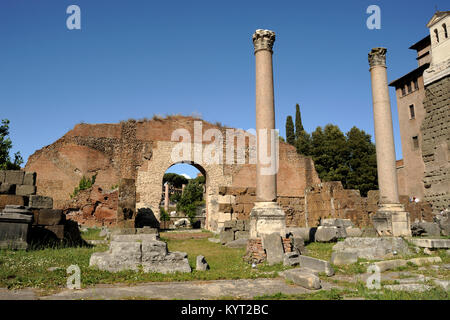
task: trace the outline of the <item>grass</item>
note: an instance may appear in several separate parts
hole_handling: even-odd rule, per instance
[[[310,293],[289,295],[280,293],[278,293],[271,295],[255,296],[254,299],[259,300],[342,300],[346,298],[361,298],[367,300],[449,300],[449,293],[440,288],[434,287],[424,292],[420,292],[394,291],[386,289],[374,290],[368,289],[364,283],[360,282],[350,285],[348,283],[347,288],[339,289],[333,288],[329,290],[323,290]],[[382,284],[394,284],[396,281],[387,281]]]
[[[159,281],[180,281],[233,279],[273,278],[278,276],[277,272],[286,269],[281,264],[273,266],[263,264],[254,269],[242,259],[246,249],[228,248],[216,243],[212,243],[206,237],[198,239],[162,239],[167,240],[169,251],[180,251],[187,252],[190,265],[193,269],[192,273],[176,273],[172,274],[146,273],[139,271],[123,271],[115,273],[99,270],[88,265],[91,253],[108,250],[108,245],[101,245],[90,248],[59,248],[24,251],[0,250],[0,287],[5,287],[11,289],[16,289],[28,287],[50,290],[65,288],[67,279],[66,268],[73,264],[79,266],[81,270],[81,284],[82,288],[100,284],[116,284],[120,283],[130,285],[139,283]],[[204,255],[211,268],[207,272],[195,271],[196,259],[197,255]],[[97,230],[88,230],[82,237],[95,238]],[[47,271],[51,267],[61,268],[54,271]]]
[[[332,251],[333,246],[337,243],[326,243],[312,242],[308,244],[307,243],[306,247],[308,255],[309,256],[320,259],[329,261],[331,259]]]
[[[106,238],[100,236],[101,229],[99,228],[88,228],[86,232],[85,230],[82,234],[82,238],[85,240],[103,240]]]
[[[245,248],[229,248],[207,240],[214,235],[206,231],[195,233],[186,232],[182,233],[161,232],[161,239],[167,242],[169,251],[181,251],[187,253],[189,262],[193,270],[192,273],[163,274],[128,271],[113,273],[89,267],[89,260],[92,253],[108,250],[108,245],[100,245],[93,247],[58,247],[35,250],[22,251],[0,250],[0,287],[5,287],[10,289],[29,288],[36,288],[41,289],[41,294],[48,294],[65,288],[68,275],[66,271],[70,265],[78,265],[81,270],[81,284],[83,288],[101,284],[117,284],[130,285],[147,282],[186,281],[198,281],[236,279],[274,278],[278,276],[278,272],[289,268],[281,264],[270,266],[263,264],[254,269],[242,259],[245,253]],[[426,292],[409,292],[391,291],[383,288],[379,290],[369,290],[364,284],[351,276],[367,273],[367,268],[371,261],[359,259],[357,263],[344,266],[333,266],[337,274],[350,276],[353,281],[346,279],[335,279],[321,276],[322,280],[332,283],[340,287],[329,290],[321,290],[305,294],[291,295],[281,294],[258,296],[254,299],[263,300],[269,299],[324,300],[341,300],[345,298],[357,298],[381,300],[405,300],[414,299],[449,300],[448,293],[431,283],[432,289]],[[438,271],[430,267],[425,267],[419,271],[419,267],[409,265],[393,271],[409,271],[413,273],[441,279],[450,279],[450,271],[441,267]],[[307,245],[309,256],[329,261],[334,243],[311,243]],[[195,271],[196,258],[199,255],[204,255],[211,268],[205,272]],[[104,239],[99,236],[100,228],[92,228],[83,233],[83,239],[88,240]],[[440,256],[443,264],[450,263],[450,258],[445,249],[435,252],[434,256]],[[399,282],[395,279],[385,281],[381,284],[395,284]],[[132,296],[124,298],[134,300],[145,299],[145,297]],[[410,257],[423,257],[428,255],[420,253]],[[48,271],[50,267],[58,267],[53,271]],[[399,275],[399,279],[409,277]]]

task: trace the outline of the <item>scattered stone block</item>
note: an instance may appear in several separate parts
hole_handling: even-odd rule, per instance
[[[288,252],[284,254],[283,263],[284,266],[297,266],[300,264],[300,260],[299,255],[297,252]]]
[[[384,288],[389,290],[396,291],[402,291],[415,292],[413,291],[420,292],[424,292],[429,290],[433,288],[432,287],[428,285],[422,284],[416,284],[413,283],[409,284],[405,284],[389,285],[385,285]]]
[[[360,228],[352,227],[347,227],[346,230],[347,237],[361,237],[362,235],[362,230]]]
[[[346,265],[356,263],[358,259],[358,257],[357,253],[353,252],[333,252],[331,258],[331,263],[335,265]]]
[[[167,245],[165,242],[161,241],[153,240],[148,240],[150,241],[146,241],[142,242],[142,262],[150,262],[164,260],[167,254],[168,254]]]
[[[154,241],[158,240],[159,236],[156,234],[113,234],[115,235],[111,235],[111,240],[115,242],[120,242],[139,241]]]
[[[111,241],[109,252],[94,253],[91,257],[90,262],[90,266],[96,266],[101,269],[113,272],[124,270],[138,270],[140,264],[145,272],[158,272],[162,273],[177,272],[191,272],[186,253],[180,252],[168,252],[166,243],[162,241],[152,240],[142,240],[142,237],[153,236],[148,234],[135,235],[134,241]],[[133,236],[131,235],[115,235],[118,236]]]
[[[436,249],[450,249],[450,239],[420,239],[408,238],[407,240],[416,246],[423,248]]]
[[[327,226],[319,226],[316,231],[315,236],[315,241],[318,242],[327,242],[338,241],[336,240],[340,237],[339,236],[338,228],[334,226],[329,227]]]
[[[236,240],[241,239],[248,239],[250,236],[250,232],[248,231],[237,231],[234,233],[234,237]]]
[[[230,229],[226,230],[225,230],[220,233],[220,242],[223,244],[225,244],[234,240],[234,231]]]
[[[53,208],[53,199],[50,197],[43,196],[37,195],[31,195],[29,198],[29,205],[31,208],[44,209],[49,209]]]
[[[36,183],[36,172],[25,172],[23,180],[23,185],[25,185],[34,186]]]
[[[6,207],[0,214],[0,249],[27,249],[28,246],[27,241],[28,233],[31,222],[32,224],[33,217],[31,212],[23,208],[24,213],[20,213],[15,210],[8,210]]]
[[[135,233],[138,234],[157,234],[159,233],[157,228],[152,228],[148,226],[145,226],[141,228],[135,228]]]
[[[24,171],[18,170],[6,170],[5,173],[5,183],[19,185],[23,184],[24,176]]]
[[[329,262],[324,260],[318,259],[312,257],[306,256],[301,255],[300,257],[299,255],[300,262],[300,266],[304,268],[308,268],[316,271],[325,273],[328,276],[333,276],[334,274],[334,270]]]
[[[243,248],[247,247],[248,239],[238,239],[229,242],[225,244],[226,247],[233,248]]]
[[[283,275],[284,275],[285,279],[293,282],[298,285],[307,289],[313,290],[317,290],[321,288],[321,282],[318,276],[312,273],[307,272],[304,270],[297,268],[293,269],[284,271]]]
[[[423,265],[442,262],[441,258],[439,257],[426,257],[422,258],[415,258],[407,260],[409,262],[417,266],[421,266]]]
[[[150,263],[142,263],[144,273],[145,272],[152,272],[165,273],[163,274],[169,273],[173,273],[177,272],[188,273],[192,271],[187,258],[187,254],[183,252],[172,252],[167,254],[163,260],[157,260]]]
[[[333,246],[333,252],[352,252],[357,254],[358,258],[362,258],[370,260],[383,259],[393,256],[394,251],[395,252],[400,255],[407,255],[411,253],[406,242],[400,237],[382,237],[376,238],[354,237],[349,237]]]
[[[63,216],[62,210],[54,209],[40,209],[38,215],[38,219],[37,224],[40,225],[47,225],[49,226],[56,225],[60,224],[63,220],[64,214]]]
[[[443,290],[448,291],[450,290],[450,281],[446,280],[439,280],[435,279],[434,282],[437,286],[442,288]]]
[[[288,235],[293,235],[291,236],[301,238],[306,242],[310,242],[314,241],[314,233],[316,232],[316,228],[297,227],[293,228],[292,227],[290,228],[286,228],[286,231],[287,237],[291,237]]]
[[[350,219],[344,219],[333,218],[329,219],[322,219],[320,225],[326,227],[333,227],[333,226],[337,228],[338,236],[338,238],[343,238],[347,237],[346,228],[355,226],[354,225]]]
[[[441,229],[439,224],[435,222],[430,222],[423,221],[419,222],[416,222],[412,224],[411,228],[411,232],[413,236],[440,236],[441,234]]]
[[[23,196],[0,194],[0,210],[4,208],[8,205],[15,205],[24,206],[28,205],[28,198]]]
[[[392,260],[380,261],[373,264],[376,266],[380,269],[380,272],[384,272],[385,271],[394,269],[399,267],[403,267],[407,266],[407,260],[402,259],[398,259],[396,260]]]
[[[263,248],[265,249],[267,257],[267,261],[269,265],[272,265],[283,262],[284,250],[280,234],[278,233],[272,233],[268,234],[264,234],[262,238],[263,240]]]
[[[30,185],[17,185],[16,188],[16,195],[26,196],[33,195],[36,193],[36,186]]]
[[[292,236],[290,238],[292,247],[294,252],[296,252],[301,255],[303,255],[307,253],[307,250],[305,246],[304,239],[300,237]]]
[[[1,184],[0,185],[0,194],[6,194],[11,195],[15,194],[16,190],[16,185],[7,183],[3,183]]]
[[[196,257],[196,270],[199,271],[205,271],[209,269],[210,268],[204,256],[200,255]]]
[[[208,238],[208,241],[215,243],[220,243],[220,239],[216,238]]]
[[[136,228],[117,228],[119,229],[114,229],[111,231],[111,235],[127,235],[136,234]]]

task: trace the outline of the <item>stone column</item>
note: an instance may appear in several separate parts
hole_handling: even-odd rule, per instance
[[[166,181],[165,186],[165,190],[164,205],[164,209],[168,214],[169,206],[169,185]]]
[[[275,39],[275,33],[268,30],[257,30],[253,36],[254,52],[255,56],[256,104],[256,127],[258,146],[258,154],[256,184],[256,191],[257,201],[269,202],[276,201],[277,194],[276,185],[276,173],[272,174],[268,174],[262,171],[269,166],[261,163],[261,156],[269,156],[272,163],[276,161],[276,156],[271,149],[271,134],[275,128],[274,94],[273,79],[272,56],[272,50]],[[267,145],[264,150],[261,145],[264,139]]]
[[[373,221],[376,228],[380,235],[406,236],[411,236],[409,215],[399,201],[397,176],[396,171],[396,159],[392,119],[386,68],[386,48],[373,48],[368,56],[371,76],[374,120],[377,162],[378,181],[380,197],[379,202],[379,208]]]
[[[184,190],[186,186],[186,184],[182,184],[182,193],[181,194],[185,193],[184,192]]]
[[[265,234],[278,233],[285,238],[285,215],[283,211],[276,202],[277,196],[277,187],[276,183],[278,162],[278,136],[274,137],[275,123],[274,96],[272,58],[275,35],[274,31],[257,29],[252,38],[254,44],[255,64],[256,94],[256,118],[257,148],[258,152],[256,170],[256,200],[255,205],[250,215],[250,237],[255,238],[260,237]],[[266,160],[270,158],[269,164],[263,163],[261,155],[266,157]]]

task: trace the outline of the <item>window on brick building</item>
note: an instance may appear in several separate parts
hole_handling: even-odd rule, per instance
[[[404,87],[402,87],[402,96],[405,96],[406,94],[406,88]]]
[[[436,42],[439,43],[439,36],[438,31],[436,28],[434,31],[436,39]]]
[[[418,84],[418,80],[416,78],[414,81],[414,90],[418,90],[419,88]]]
[[[418,136],[414,136],[412,137],[413,147],[414,149],[418,149],[419,147],[419,145]]]
[[[414,105],[410,105],[409,107],[410,119],[415,119],[415,112]]]
[[[441,26],[443,26],[444,34],[445,38],[448,38],[448,34],[446,24],[445,23]]]
[[[412,91],[412,86],[410,81],[407,86],[408,88],[408,93],[411,93]]]

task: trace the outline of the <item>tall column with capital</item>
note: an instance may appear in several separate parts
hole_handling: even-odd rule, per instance
[[[275,130],[274,92],[273,79],[272,57],[275,35],[274,31],[258,29],[253,35],[252,39],[254,47],[255,63],[256,97],[256,122],[257,144],[256,187],[256,200],[255,205],[250,215],[250,236],[254,238],[262,236],[263,234],[278,233],[284,237],[285,235],[285,215],[282,209],[278,205],[276,201],[277,197],[277,187],[276,183],[278,164],[278,137]]]
[[[277,194],[276,183],[276,172],[264,172],[271,164],[275,164],[277,160],[276,155],[272,147],[271,135],[275,128],[274,91],[273,82],[272,51],[275,38],[275,33],[272,31],[259,29],[254,33],[252,38],[254,46],[255,61],[256,99],[256,127],[258,146],[258,154],[256,184],[256,193],[257,201],[269,202],[276,201]],[[270,161],[270,165],[263,164],[262,160],[265,155]]]
[[[373,106],[377,163],[378,180],[380,197],[379,202],[379,208],[375,217],[374,223],[380,235],[406,236],[411,236],[409,215],[399,201],[397,174],[396,173],[396,159],[392,119],[387,77],[386,62],[386,48],[373,48],[368,56],[370,68],[372,88]]]

